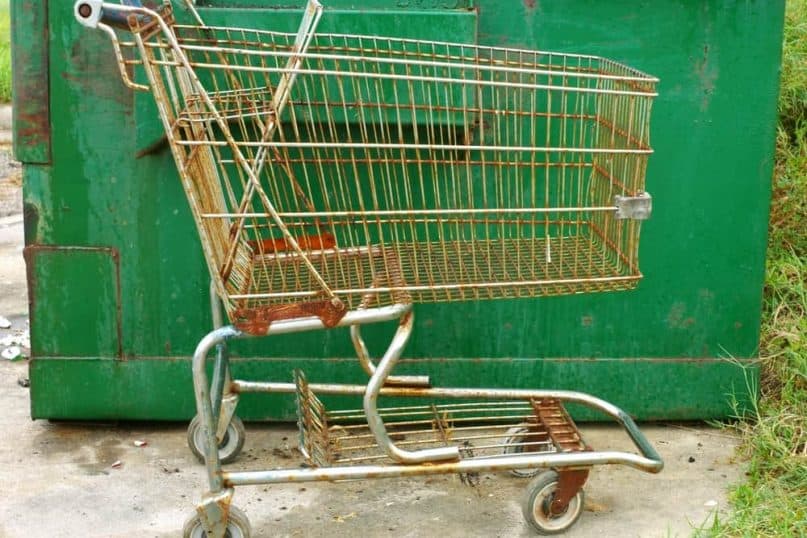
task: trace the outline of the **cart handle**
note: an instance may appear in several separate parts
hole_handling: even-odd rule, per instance
[[[74,6],[74,13],[77,20],[85,26],[92,28],[98,28],[101,24],[129,30],[127,19],[134,9],[146,11],[150,11],[142,5],[141,0],[120,0],[120,5],[106,2],[102,0],[77,0]],[[204,25],[195,7],[195,0],[182,0],[182,4],[189,10],[200,25]],[[148,18],[148,16],[139,11],[139,17]]]
[[[112,43],[122,80],[128,88],[139,91],[150,91],[150,86],[134,82],[128,74],[126,62],[123,55],[121,44],[114,29],[129,30],[128,17],[133,14],[143,21],[148,20],[153,12],[142,5],[141,0],[120,0],[120,5],[106,2],[102,0],[77,0],[74,5],[74,14],[79,23],[87,27],[100,30],[107,34]],[[184,4],[200,25],[204,24],[195,7],[195,0],[183,0]]]
[[[127,19],[131,11],[123,9],[117,9],[114,4],[105,3],[101,0],[78,0],[74,5],[74,13],[77,20],[86,27],[102,30],[107,35],[112,43],[121,78],[125,85],[131,89],[139,91],[150,91],[150,86],[134,82],[129,75],[120,42],[114,28],[128,29]],[[140,0],[120,0],[126,8],[143,9]],[[145,18],[141,13],[140,17]]]
[[[110,3],[106,3],[101,0],[78,0],[74,5],[74,13],[76,18],[81,24],[90,28],[99,28],[100,25],[112,26],[125,29],[128,29],[127,19],[132,10],[127,8],[143,8],[142,4],[140,0],[121,0],[121,5],[119,6]],[[140,16],[145,17],[142,13]]]

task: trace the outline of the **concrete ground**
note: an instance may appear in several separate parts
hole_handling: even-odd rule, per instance
[[[0,537],[158,537],[179,536],[183,522],[204,490],[204,470],[192,457],[185,442],[185,424],[135,423],[113,424],[73,424],[30,421],[26,361],[0,361],[0,481],[5,486],[0,496]],[[425,536],[458,537],[514,537],[531,535],[521,516],[520,504],[527,481],[506,474],[483,475],[477,488],[464,486],[456,476],[357,482],[247,487],[236,489],[235,504],[246,511],[257,537]],[[702,425],[644,425],[644,431],[665,460],[666,468],[657,476],[622,467],[599,467],[594,471],[586,488],[587,498],[584,515],[568,535],[579,537],[640,537],[687,536],[727,506],[726,487],[742,478],[743,467],[734,460],[735,437]],[[6,167],[0,186],[0,207],[18,205],[0,217],[0,314],[13,322],[11,330],[0,330],[0,337],[26,332],[27,301],[22,253],[22,222],[18,200],[19,181],[13,178],[15,169]],[[247,444],[236,468],[296,467],[300,462],[293,447],[297,432],[289,425],[247,425]],[[617,428],[597,425],[582,428],[589,443],[598,448],[630,448],[626,438]]]

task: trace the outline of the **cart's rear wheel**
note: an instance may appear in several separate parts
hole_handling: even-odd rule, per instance
[[[243,423],[237,416],[233,416],[228,426],[225,434],[219,446],[219,457],[222,464],[230,463],[235,460],[242,450],[245,441],[246,433]],[[189,424],[187,438],[189,447],[199,461],[204,462],[205,446],[206,442],[204,433],[199,416],[197,414]]]
[[[520,425],[509,428],[505,434],[504,448],[503,452],[505,455],[510,454],[520,454],[526,451],[523,442],[527,441],[531,432],[527,425]],[[522,478],[530,478],[542,472],[543,468],[527,468],[523,469],[512,469],[508,472],[514,476]],[[534,453],[547,452],[555,452],[553,445],[549,445],[544,449],[533,450]]]
[[[550,507],[558,487],[559,474],[555,471],[545,471],[534,478],[527,487],[527,491],[522,503],[522,512],[526,520],[539,534],[548,535],[563,533],[576,523],[583,511],[584,499],[584,492],[581,490],[571,499],[565,512],[558,514],[551,514]]]
[[[225,538],[250,538],[251,534],[251,530],[248,518],[241,510],[234,506],[230,506],[227,524],[225,532]],[[183,538],[206,538],[207,535],[202,524],[200,516],[197,512],[190,516],[186,521],[183,527]]]

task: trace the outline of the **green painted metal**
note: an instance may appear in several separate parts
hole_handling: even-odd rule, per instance
[[[475,42],[477,30],[477,13],[466,9],[456,10],[402,10],[364,9],[360,11],[339,9],[334,5],[318,26],[318,31],[330,33],[369,34],[380,34],[396,37],[430,40],[444,40],[462,43]],[[300,21],[301,13],[299,9],[233,9],[219,8],[199,9],[204,22],[217,26],[256,28],[270,28],[276,31],[296,33]],[[163,127],[160,121],[154,100],[150,93],[136,93],[135,98],[135,111],[139,153],[150,153],[156,150],[165,150]],[[188,16],[180,9],[176,12],[179,21],[190,23]],[[142,72],[138,74],[138,82],[146,83],[145,76]]]
[[[443,360],[403,360],[400,372],[429,374],[437,385],[447,386],[447,380],[464,379],[466,386],[489,386],[491,378],[505,380],[502,386],[521,388],[536,388],[535,379],[553,379],[552,388],[575,389],[584,386],[593,393],[626,409],[636,405],[637,394],[630,392],[641,386],[643,403],[640,416],[646,420],[685,420],[693,418],[720,418],[725,416],[726,401],[736,397],[739,407],[749,404],[747,379],[736,375],[736,365],[721,359],[700,359],[696,360],[622,359],[590,361],[579,359],[465,359]],[[191,385],[190,361],[173,357],[157,357],[116,361],[103,357],[84,357],[68,360],[38,360],[33,362],[30,374],[34,416],[70,419],[125,417],[131,419],[183,420],[195,414],[194,394],[186,388]],[[233,361],[233,374],[248,379],[272,379],[293,383],[292,370],[297,367],[308,373],[309,382],[354,382],[364,375],[354,360],[348,359],[237,359]],[[245,394],[239,403],[238,415],[246,420],[266,419],[269,410],[274,418],[295,419],[294,398],[287,395],[272,396]],[[323,397],[325,404],[334,408],[361,408],[361,400],[355,397]],[[589,411],[569,406],[577,420],[603,419]],[[414,404],[418,401],[395,399],[396,405]],[[671,408],[670,401],[691,403]],[[76,391],[82,391],[86,398],[76,398]],[[473,380],[469,379],[468,371],[478,373]],[[380,406],[393,400],[381,397]],[[106,380],[106,384],[97,384],[96,377]],[[158,400],[171,405],[156,405]]]
[[[696,418],[728,416],[733,396],[744,402],[759,373],[741,366],[757,353],[784,1],[707,0],[526,2],[503,9],[493,0],[478,0],[475,11],[444,8],[446,2],[344,1],[323,16],[323,29],[399,35],[417,31],[422,38],[451,39],[476,35],[479,43],[607,55],[661,78],[652,124],[653,154],[648,171],[648,189],[654,196],[654,214],[643,228],[641,255],[645,278],[633,292],[527,300],[417,306],[415,334],[404,355],[416,360],[401,370],[430,373],[440,385],[559,387],[583,390],[613,401],[640,418]],[[29,245],[106,247],[120,253],[120,358],[93,329],[78,335],[47,321],[80,308],[87,298],[71,288],[58,300],[37,291],[65,283],[55,259],[32,287],[34,347],[49,350],[41,338],[81,340],[73,357],[37,352],[32,363],[32,416],[39,418],[185,418],[192,413],[188,356],[211,324],[207,294],[207,278],[200,247],[172,161],[165,147],[136,158],[148,141],[146,109],[119,81],[109,44],[101,33],[86,31],[74,22],[70,2],[49,2],[48,7],[48,70],[52,165],[25,158],[26,239]],[[338,330],[236,343],[237,369],[264,378],[291,380],[291,369],[302,364],[311,380],[361,380],[346,330]],[[254,0],[209,0],[203,14],[274,28],[290,19]],[[247,419],[288,417],[289,409],[263,397],[249,397],[238,409]],[[379,325],[363,331],[371,351],[380,352],[393,328]],[[103,263],[98,259],[70,278],[92,282]],[[32,44],[33,37],[15,33],[18,48]],[[18,18],[24,0],[13,0]]]
[[[31,317],[37,321],[32,327],[32,352],[34,356],[73,357],[96,353],[108,357],[120,357],[120,295],[118,257],[117,252],[110,248],[31,246],[24,250],[28,273],[29,290],[33,299],[30,305]]]

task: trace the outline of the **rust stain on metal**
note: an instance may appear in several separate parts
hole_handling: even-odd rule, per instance
[[[331,328],[336,326],[347,312],[347,308],[342,302],[327,300],[276,305],[265,307],[236,309],[233,314],[235,327],[241,331],[254,335],[261,335],[266,334],[272,322],[277,321],[302,318],[314,316],[320,319],[325,327]]]
[[[130,30],[134,33],[139,33],[142,39],[146,41],[163,30],[156,19],[144,19],[143,16],[133,15],[129,15],[127,22]],[[156,11],[162,19],[169,27],[173,27],[175,23],[173,11],[171,4],[167,3],[157,8]]]
[[[556,399],[547,399],[539,400],[531,399],[530,402],[537,420],[545,429],[548,435],[559,450],[565,452],[586,451],[590,449],[583,440],[576,425],[560,401]]]
[[[564,513],[568,508],[569,503],[585,485],[590,471],[587,469],[569,470],[558,470],[558,486],[549,508],[550,513],[554,515],[559,515]]]
[[[14,135],[15,151],[17,158],[24,162],[50,163],[51,157],[51,131],[50,127],[48,49],[49,38],[47,0],[19,2],[19,6],[12,5],[15,22],[12,38],[12,51],[14,71],[13,81]],[[25,41],[19,38],[20,34],[25,34]],[[32,46],[22,46],[23,42],[32,44]]]
[[[527,421],[528,432],[524,436],[524,443],[523,450],[526,452],[542,452],[546,443],[551,442],[551,438],[547,430],[540,425],[540,421],[532,419]]]
[[[323,250],[335,247],[336,243],[335,237],[329,233],[325,232],[317,235],[305,235],[294,238],[300,248],[304,250]],[[288,241],[284,238],[276,239],[271,238],[259,240],[250,240],[246,242],[253,250],[263,253],[285,252],[293,249]]]

